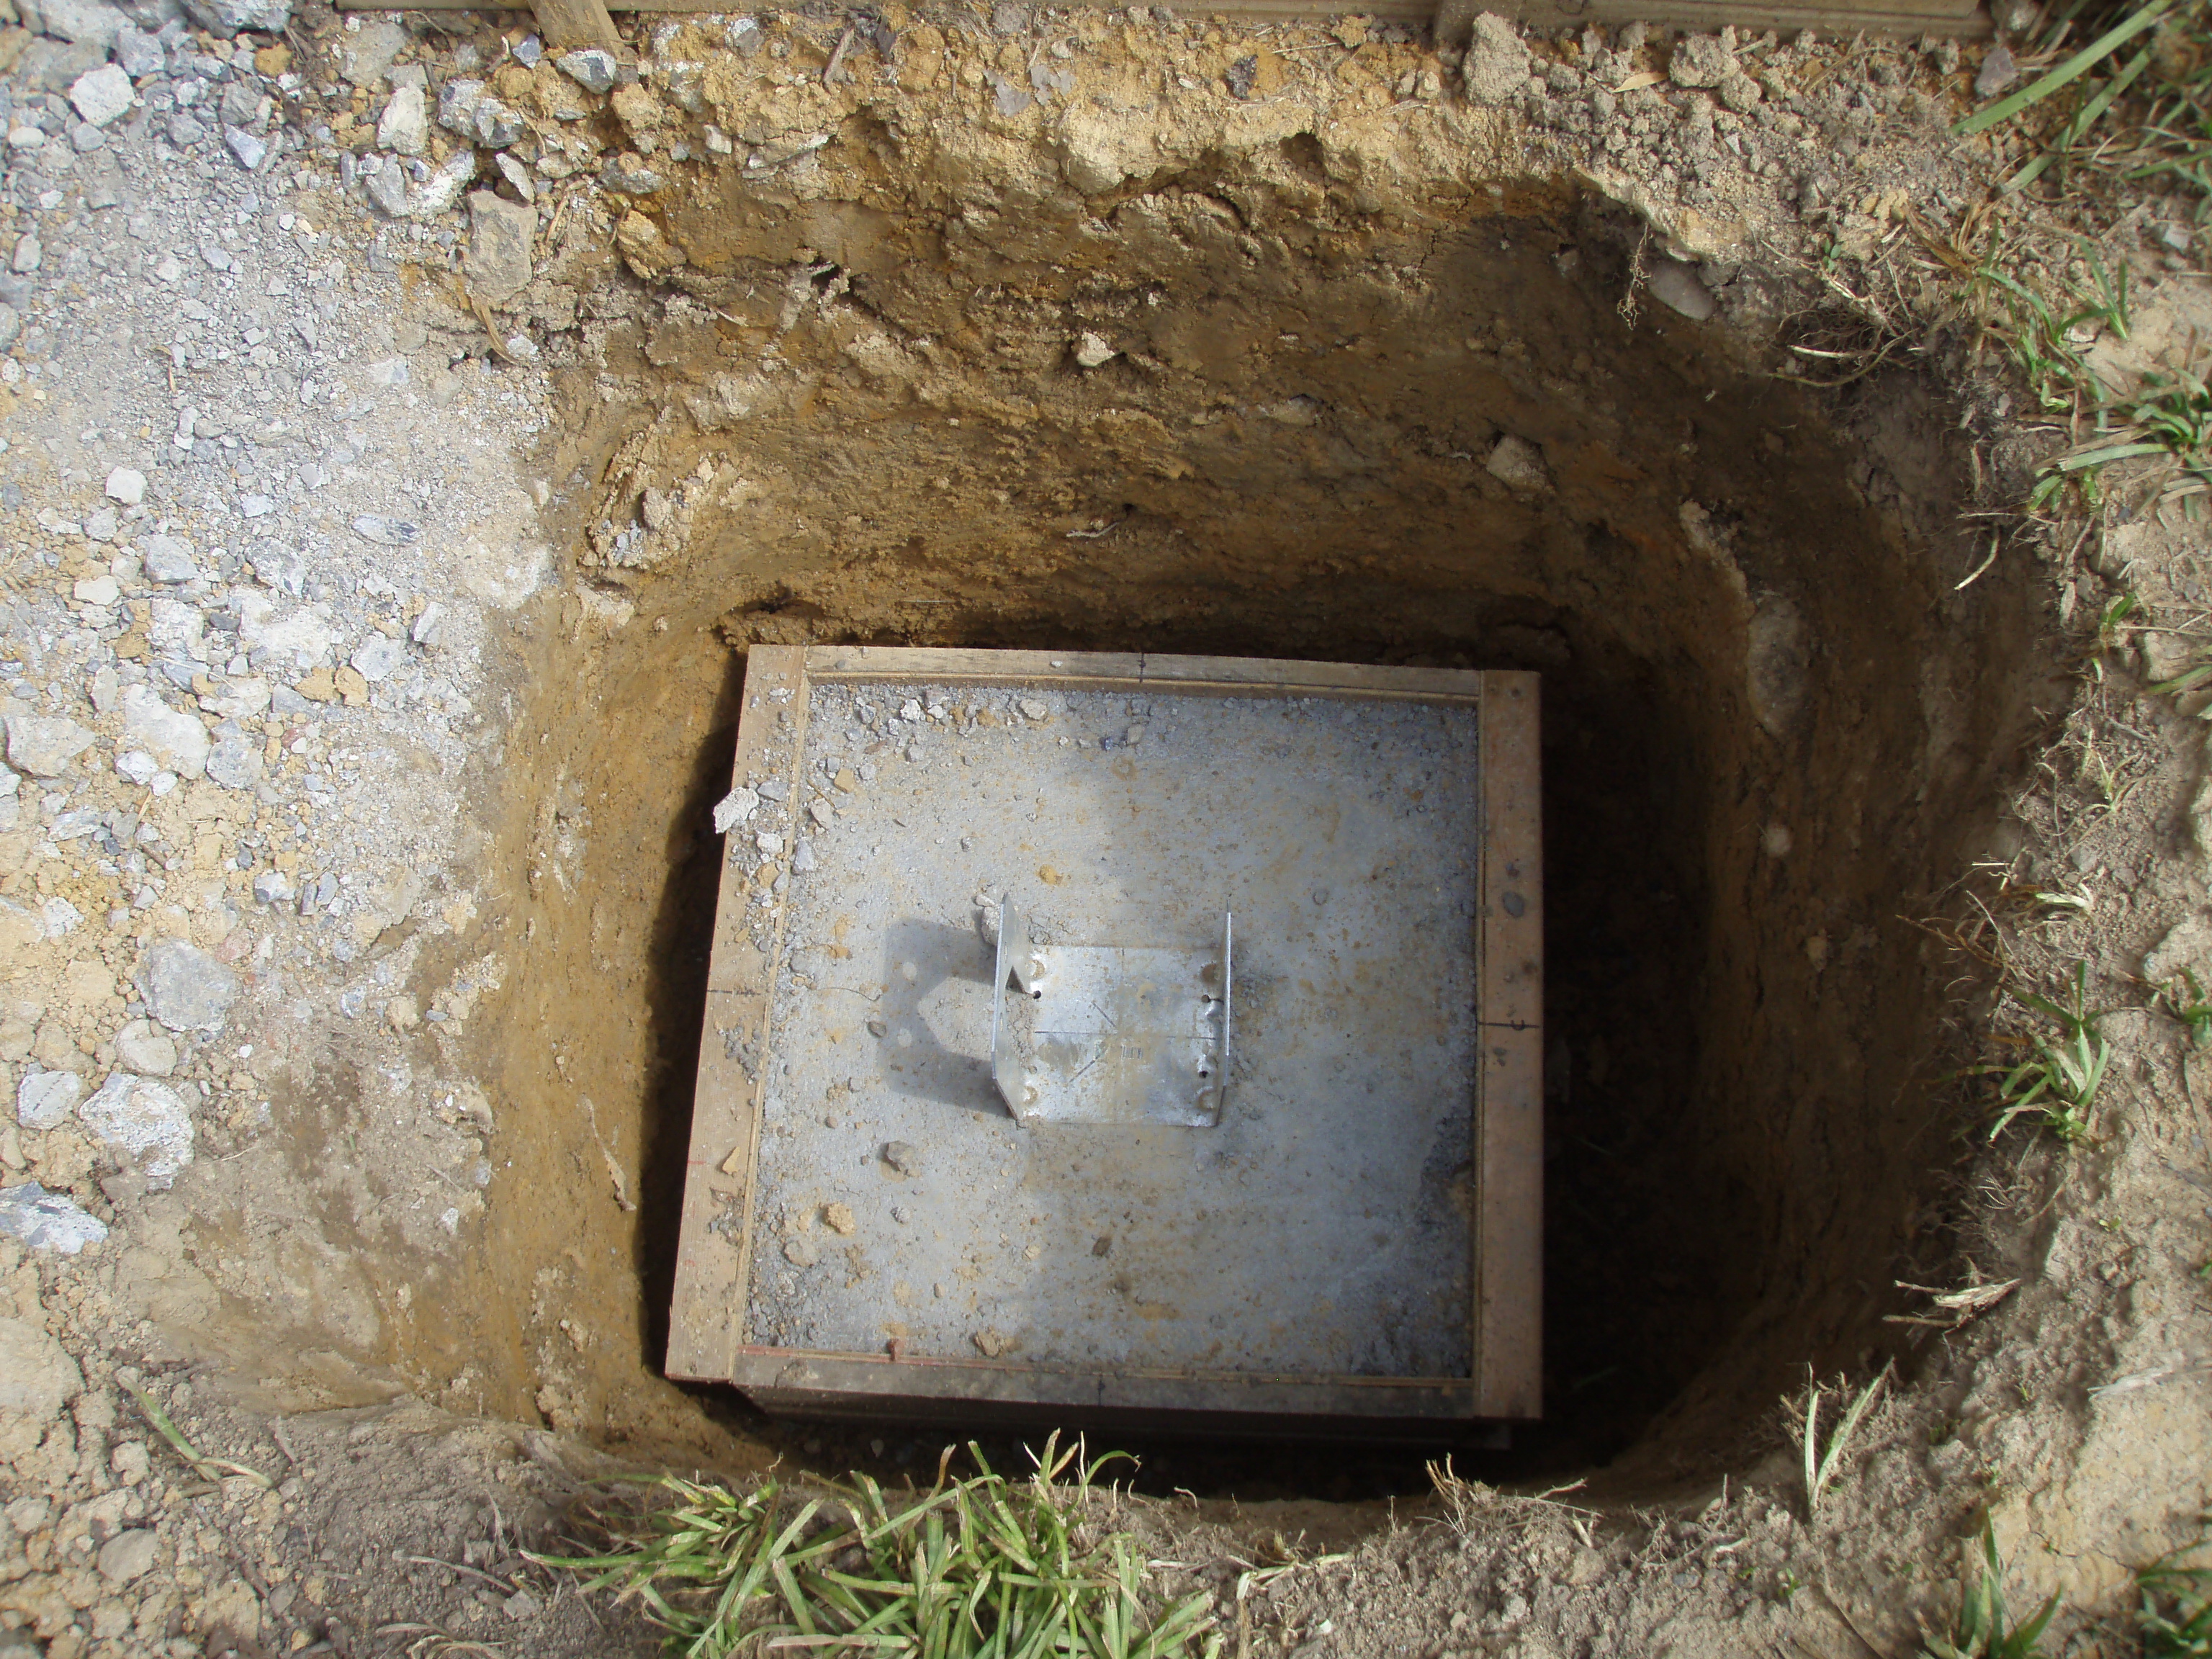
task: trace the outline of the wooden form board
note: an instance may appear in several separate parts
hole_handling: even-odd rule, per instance
[[[1356,10],[1376,20],[1435,26],[1439,40],[1463,40],[1476,12],[1486,9],[1541,29],[1637,21],[1711,33],[1728,25],[1751,33],[1811,30],[1822,36],[1846,40],[1862,33],[1879,38],[1985,38],[1993,31],[1989,15],[1978,0],[1882,0],[1863,4],[1806,4],[1787,0],[1489,0],[1486,4],[1437,6],[1433,0],[1374,0]],[[549,43],[611,46],[612,24],[601,33],[599,22],[609,11],[732,15],[740,7],[692,0],[537,0],[536,13]],[[1210,0],[1182,9],[1194,15],[1214,15],[1244,22],[1315,21],[1346,14],[1346,6],[1298,3],[1297,0]],[[436,12],[484,9],[476,0],[419,0],[398,9]],[[366,0],[340,0],[342,10],[392,10]]]
[[[969,1416],[983,1408],[1001,1423],[1075,1414],[1102,1424],[1173,1416],[1194,1425],[1369,1425],[1387,1432],[1534,1419],[1541,1413],[1542,897],[1537,677],[1242,659],[887,648],[754,647],[748,659],[732,787],[782,779],[793,813],[803,799],[811,686],[830,682],[1152,693],[1161,696],[1453,703],[1476,708],[1482,783],[1475,967],[1480,1043],[1473,1092],[1475,1175],[1468,1231],[1472,1373],[1461,1378],[1270,1374],[1121,1365],[1112,1368],[813,1350],[763,1343],[746,1327],[754,1254],[768,1247],[757,1206],[763,1124],[775,1047],[775,976],[787,944],[783,902],[763,906],[748,871],[724,858],[687,1169],[666,1370],[674,1379],[733,1382],[772,1412]],[[770,910],[763,951],[753,923]]]

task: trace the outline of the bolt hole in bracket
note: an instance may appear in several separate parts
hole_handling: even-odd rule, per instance
[[[1011,894],[1000,896],[991,1030],[991,1065],[995,1083],[1016,1120],[1026,1126],[1046,1122],[1150,1123],[1200,1129],[1218,1126],[1227,1092],[1233,997],[1233,915],[1223,915],[1219,945],[1190,948],[1036,944]],[[1011,979],[1024,994],[1009,1000],[1006,989]]]

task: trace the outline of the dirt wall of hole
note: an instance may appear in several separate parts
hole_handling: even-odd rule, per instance
[[[1794,1367],[1850,1361],[1875,1337],[1916,1205],[1950,1137],[1925,1086],[1940,1000],[1920,936],[1899,920],[1960,866],[2046,672],[2029,582],[2008,565],[1957,591],[1978,555],[1954,530],[1962,465],[1940,389],[1899,374],[1821,401],[1767,374],[1727,324],[1621,311],[1639,228],[1566,185],[1336,178],[1323,147],[1304,137],[1103,198],[868,175],[696,198],[656,228],[652,255],[586,300],[587,350],[563,382],[568,417],[552,454],[574,586],[525,623],[527,713],[499,794],[528,964],[477,1042],[507,1099],[507,1190],[471,1283],[407,1358],[428,1370],[472,1364],[492,1406],[597,1431],[704,1446],[727,1461],[760,1445],[651,1376],[661,1344],[720,843],[704,832],[726,777],[744,644],[808,641],[1173,650],[1540,669],[1546,674],[1551,964],[1548,1459],[1602,1461],[1638,1439],[1659,1468],[1729,1455]]]

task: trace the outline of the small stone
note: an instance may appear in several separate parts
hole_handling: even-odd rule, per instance
[[[239,988],[237,977],[231,969],[206,952],[180,939],[165,939],[154,944],[149,954],[147,974],[147,1005],[154,1018],[173,1031],[199,1030],[213,1033],[221,1030]]]
[[[754,838],[757,849],[765,856],[772,858],[781,854],[785,849],[786,837],[779,832],[763,830],[757,833]]]
[[[261,168],[269,154],[269,146],[263,139],[240,127],[226,125],[222,130],[226,143],[241,167],[248,172],[257,172]]]
[[[193,560],[188,542],[166,535],[157,534],[146,538],[140,546],[143,566],[149,579],[158,583],[173,585],[196,580],[200,574]]]
[[[812,842],[802,840],[794,850],[791,867],[795,874],[810,873],[817,868],[817,862]]]
[[[204,776],[217,785],[234,791],[250,792],[258,787],[264,775],[264,761],[261,744],[230,726],[221,734],[210,750],[204,766]]]
[[[1483,106],[1500,106],[1527,84],[1528,55],[1512,24],[1503,17],[1486,12],[1475,18],[1471,41],[1462,67],[1462,83],[1469,102]]]
[[[353,520],[351,528],[362,538],[380,545],[392,547],[410,545],[420,540],[420,528],[414,524],[380,515],[363,514]]]
[[[70,1072],[30,1070],[18,1087],[16,1120],[22,1128],[42,1132],[59,1127],[75,1110],[83,1091],[83,1080]]]
[[[128,467],[116,467],[110,471],[105,483],[105,493],[107,497],[126,507],[140,506],[144,499],[146,479],[142,472]]]
[[[42,264],[43,255],[42,245],[35,234],[25,233],[17,239],[11,256],[10,267],[17,275],[27,275],[37,271]]]
[[[823,1221],[830,1230],[843,1237],[851,1237],[857,1231],[857,1221],[854,1212],[848,1205],[839,1202],[827,1205],[822,1212]]]
[[[374,172],[365,172],[362,176],[363,187],[373,206],[387,217],[395,219],[407,216],[409,210],[409,191],[404,175],[397,166],[386,166]]]
[[[8,762],[13,768],[39,778],[59,777],[68,770],[70,762],[94,742],[95,733],[66,718],[27,715],[8,715],[5,720]]]
[[[713,808],[712,820],[715,835],[726,835],[732,827],[747,822],[759,807],[761,798],[754,789],[741,786],[733,789]]]
[[[130,1584],[154,1568],[158,1554],[156,1534],[149,1528],[134,1528],[117,1534],[100,1548],[96,1560],[100,1576],[112,1585]]]
[[[83,1391],[82,1375],[76,1362],[43,1326],[28,1319],[0,1318],[0,1409],[22,1413],[39,1419],[53,1419]]]
[[[394,1030],[404,1032],[416,1029],[421,1024],[421,1011],[416,999],[411,995],[403,994],[387,1000],[384,1010],[385,1018]]]
[[[70,88],[69,100],[86,123],[96,128],[103,128],[128,112],[133,105],[134,94],[130,76],[121,68],[110,63],[80,76]]]
[[[102,507],[88,514],[83,522],[83,531],[88,538],[97,542],[106,543],[114,541],[118,530],[118,522],[112,509]]]
[[[246,556],[255,580],[271,588],[297,598],[302,592],[307,574],[306,560],[296,549],[270,538],[254,544]]]
[[[121,10],[100,0],[38,0],[38,22],[46,34],[78,45],[93,45],[105,51],[112,47],[129,21]]]
[[[386,679],[407,660],[407,647],[402,641],[379,633],[371,636],[350,658],[350,664],[364,680],[373,684]]]
[[[526,287],[533,276],[532,254],[538,222],[534,208],[507,200],[489,191],[477,191],[468,196],[471,232],[466,272],[471,293],[491,306],[503,305]]]
[[[514,189],[526,203],[534,203],[536,185],[528,167],[510,154],[502,151],[494,156],[495,164],[501,177]]]
[[[471,136],[481,145],[498,152],[517,143],[527,129],[523,114],[496,97],[487,95],[478,102],[471,126]]]
[[[143,1018],[128,1023],[116,1036],[116,1059],[124,1068],[143,1076],[165,1079],[173,1073],[179,1057],[175,1040],[153,1021]]]
[[[784,1243],[781,1252],[786,1261],[793,1266],[804,1268],[813,1267],[818,1259],[818,1247],[811,1237],[803,1235],[793,1235]]]
[[[1674,85],[1687,88],[1714,88],[1739,67],[1732,47],[1717,36],[1692,35],[1686,37],[1676,45],[1668,66],[1668,76]]]
[[[1079,337],[1073,350],[1074,358],[1079,366],[1085,369],[1097,368],[1121,354],[1099,335],[1086,331]]]
[[[456,77],[447,82],[439,94],[437,118],[439,125],[451,131],[465,136],[471,134],[474,112],[485,94],[485,84],[482,80],[470,77]]]
[[[2008,46],[2001,43],[1992,46],[1984,58],[1976,76],[1973,87],[1975,97],[1984,100],[1993,98],[2010,87],[2018,77],[2017,64]]]
[[[190,149],[204,142],[208,135],[208,127],[189,113],[179,112],[172,115],[165,128],[171,143],[179,149]]]
[[[428,120],[422,88],[410,84],[396,88],[378,122],[377,141],[380,147],[403,156],[421,156],[428,146]]]
[[[1740,115],[1749,114],[1763,101],[1764,91],[1757,82],[1739,70],[1733,70],[1723,79],[1718,88],[1719,100],[1727,109]]]
[[[650,195],[661,189],[664,180],[661,174],[646,164],[641,156],[625,150],[608,163],[601,176],[609,189],[628,195]]]
[[[156,37],[126,24],[118,29],[114,47],[116,60],[125,72],[134,81],[144,76],[161,73],[166,65],[166,55],[161,42]]]
[[[418,221],[434,218],[451,209],[459,199],[467,185],[474,179],[479,163],[474,148],[462,147],[410,194],[408,216]]]
[[[1717,314],[1717,301],[1699,278],[1694,267],[1663,254],[1651,260],[1646,274],[1646,285],[1651,295],[1676,313],[1694,321],[1705,321]]]
[[[1540,448],[1531,441],[1510,434],[1501,436],[1485,465],[1487,471],[1510,488],[1526,493],[1540,494],[1551,492],[1553,485]]]
[[[73,586],[73,596],[78,603],[97,607],[112,606],[119,596],[119,585],[111,574],[76,580]]]
[[[258,872],[252,882],[252,891],[257,903],[272,907],[288,903],[295,896],[289,877],[282,871],[271,869]]]
[[[176,1091],[161,1082],[118,1071],[76,1109],[79,1120],[93,1135],[112,1150],[138,1162],[149,1189],[163,1190],[173,1185],[177,1173],[191,1161],[195,1131],[188,1107]]]
[[[126,687],[122,696],[123,729],[122,749],[142,750],[151,756],[160,767],[186,779],[202,777],[211,743],[205,727],[197,717],[173,708],[146,684]]]
[[[62,1193],[51,1193],[35,1181],[0,1191],[0,1233],[17,1238],[29,1249],[75,1256],[88,1244],[98,1244],[107,1237],[107,1227]],[[9,1346],[4,1337],[0,1335],[0,1354]]]
[[[920,1159],[918,1150],[911,1144],[902,1141],[894,1141],[886,1144],[882,1150],[881,1155],[884,1162],[897,1173],[910,1176],[918,1174]]]
[[[363,20],[358,33],[338,34],[337,64],[339,75],[354,87],[371,87],[383,80],[395,56],[406,46],[409,37],[402,25],[396,21]]]
[[[290,0],[185,0],[185,9],[202,27],[222,39],[230,40],[244,29],[281,35],[290,22]]]
[[[1256,54],[1248,54],[1231,62],[1224,76],[1224,84],[1231,95],[1241,100],[1249,100],[1253,95],[1258,73],[1258,58]]]
[[[1042,721],[1049,716],[1050,709],[1049,705],[1042,700],[1034,698],[1021,698],[1017,704],[1018,711],[1025,718],[1032,721]]]
[[[564,52],[556,60],[556,67],[586,90],[597,94],[609,93],[614,86],[618,66],[612,54],[600,48],[588,48]]]

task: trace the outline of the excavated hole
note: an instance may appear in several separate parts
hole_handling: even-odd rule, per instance
[[[483,1054],[502,1086],[504,1180],[471,1282],[409,1359],[448,1376],[467,1366],[485,1407],[732,1464],[782,1450],[826,1468],[934,1451],[934,1433],[766,1425],[726,1396],[687,1395],[658,1381],[720,845],[702,832],[728,770],[745,640],[1212,653],[1543,671],[1549,916],[1548,1422],[1493,1472],[1626,1463],[1653,1480],[1744,1459],[1771,1401],[1796,1376],[1863,1358],[1948,1137],[1925,1086],[1941,992],[1923,937],[1899,919],[1958,869],[2042,676],[2029,579],[2004,566],[1954,592],[1978,555],[1954,531],[1963,465],[1938,390],[1899,374],[1825,404],[1747,362],[1723,325],[1617,314],[1638,230],[1565,186],[1507,194],[1461,179],[1346,180],[1307,139],[1197,179],[1156,184],[1109,207],[879,179],[844,201],[736,198],[666,224],[700,298],[610,287],[556,455],[578,586],[526,624],[528,710],[501,789],[523,965]],[[1163,1486],[1344,1498],[1419,1484],[1419,1456],[1161,1445],[1148,1474]],[[1506,436],[1539,447],[1546,477],[1503,480],[1485,465]],[[635,1214],[617,1209],[593,1123],[620,1164],[645,1171]],[[1071,349],[1088,331],[1123,354],[1085,370]]]

